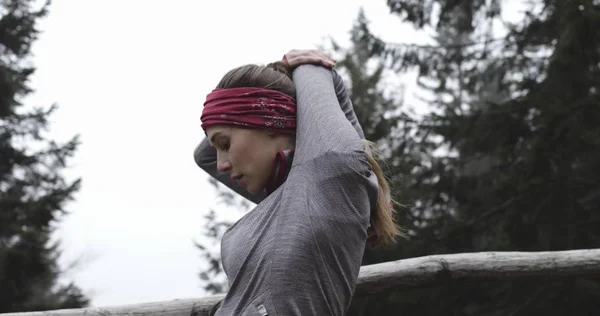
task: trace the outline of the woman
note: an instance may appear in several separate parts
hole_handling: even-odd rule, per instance
[[[265,66],[245,65],[229,71],[207,97],[201,119],[203,128],[207,136],[195,150],[195,162],[213,177],[258,205],[226,231],[222,239],[221,258],[229,283],[229,290],[215,315],[344,315],[351,301],[367,240],[378,245],[392,241],[399,233],[393,219],[393,210],[388,185],[370,152],[340,76],[331,68],[335,62],[321,52],[293,50],[284,56],[284,61]],[[289,72],[293,69],[293,80]]]

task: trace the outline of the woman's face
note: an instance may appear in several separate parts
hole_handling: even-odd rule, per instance
[[[237,180],[250,194],[255,194],[261,191],[265,186],[272,172],[273,162],[278,152],[284,150],[292,148],[292,143],[289,137],[281,136],[261,130],[240,128],[228,126],[213,126],[206,129],[207,136],[212,146],[216,148],[217,154],[217,169],[219,172],[226,173],[233,179]]]

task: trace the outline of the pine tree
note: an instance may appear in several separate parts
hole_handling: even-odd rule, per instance
[[[79,188],[80,180],[68,182],[60,175],[69,157],[73,156],[79,143],[77,136],[62,145],[47,138],[45,134],[49,127],[48,119],[56,107],[27,109],[23,105],[21,100],[33,90],[28,86],[28,79],[35,70],[29,63],[30,50],[39,33],[35,22],[47,14],[48,4],[39,9],[34,9],[35,1],[15,0],[0,1],[0,299],[0,312],[11,312],[82,307],[88,305],[88,300],[74,284],[59,284],[58,279],[63,274],[57,262],[60,253],[58,244],[50,242],[50,236],[64,212],[65,205]]]
[[[596,140],[599,135],[600,35],[597,31],[600,21],[600,7],[596,1],[528,1],[528,9],[523,20],[508,25],[507,36],[496,34],[490,27],[501,11],[500,1],[452,0],[407,1],[387,1],[393,13],[418,28],[432,26],[437,33],[435,46],[423,47],[386,43],[368,35],[368,41],[374,42],[373,51],[394,61],[399,74],[407,69],[417,69],[420,75],[419,82],[434,95],[429,102],[434,112],[419,123],[419,130],[442,139],[438,144],[445,152],[425,172],[413,174],[415,183],[430,183],[421,187],[421,198],[411,208],[410,214],[427,214],[428,220],[409,242],[410,246],[399,249],[397,256],[416,255],[416,247],[426,254],[500,250],[532,251],[595,248],[600,247],[599,186],[600,144]],[[466,282],[449,281],[432,288],[379,295],[364,305],[357,305],[350,315],[385,315],[398,313],[417,315],[592,315],[600,312],[600,281],[596,276],[562,280],[549,280]]]

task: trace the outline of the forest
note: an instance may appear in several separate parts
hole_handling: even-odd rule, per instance
[[[363,265],[434,255],[489,251],[555,251],[600,248],[600,31],[600,2],[596,0],[521,0],[527,9],[518,22],[503,21],[504,0],[387,0],[389,14],[417,30],[428,28],[435,31],[432,45],[416,45],[382,39],[371,31],[372,20],[361,10],[350,24],[350,46],[339,44],[341,39],[330,39],[321,47],[339,60],[335,68],[344,76],[357,116],[368,140],[375,142],[382,152],[385,172],[392,185],[394,199],[399,203],[396,219],[407,235],[389,247],[365,250]],[[0,0],[0,313],[87,307],[91,301],[75,283],[58,285],[60,244],[50,238],[67,205],[80,188],[80,179],[68,181],[61,175],[80,144],[78,135],[61,144],[44,136],[55,107],[22,111],[22,98],[32,92],[27,80],[36,68],[29,63],[32,45],[40,35],[36,21],[51,13],[51,3],[37,10],[28,0]],[[354,300],[347,315],[596,315],[600,310],[600,275],[562,279],[534,280],[450,281],[422,289],[394,291]],[[207,214],[196,247],[199,254],[198,283],[211,295],[228,291],[217,247],[224,230],[232,224],[214,211]],[[392,81],[409,73],[416,73],[416,84],[423,93],[428,112],[418,114]],[[251,210],[252,204],[211,180],[220,200],[243,213]]]

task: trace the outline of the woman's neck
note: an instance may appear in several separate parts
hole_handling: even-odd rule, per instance
[[[291,168],[292,163],[294,154],[294,148],[289,149],[278,152],[274,160],[273,167],[271,175],[267,181],[266,190],[267,196],[273,192],[280,186],[284,183],[288,175]]]

